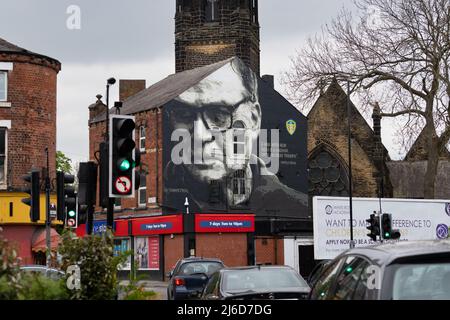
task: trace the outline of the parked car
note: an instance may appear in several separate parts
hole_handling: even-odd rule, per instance
[[[212,274],[218,270],[225,267],[222,261],[218,259],[208,258],[191,257],[179,260],[172,271],[167,275],[169,279],[169,284],[167,290],[167,296],[169,300],[183,300],[199,298],[207,281]]]
[[[315,282],[316,282],[318,277],[321,273],[331,261],[332,260],[322,260],[318,262],[313,269],[306,280],[308,284],[310,287],[314,286]]]
[[[311,290],[310,299],[319,300],[329,299],[334,300],[419,300],[450,299],[450,240],[436,240],[434,241],[413,241],[385,244],[348,250],[329,263],[319,276]]]
[[[63,271],[53,268],[47,268],[46,266],[40,265],[25,265],[20,267],[20,270],[23,272],[35,274],[40,274],[45,276],[53,280],[59,280],[63,278],[64,278],[65,274]]]
[[[307,299],[310,288],[304,279],[293,269],[287,266],[252,266],[250,267],[228,268],[222,269],[212,275],[205,288],[202,294],[202,300],[272,300],[277,299],[294,300]]]

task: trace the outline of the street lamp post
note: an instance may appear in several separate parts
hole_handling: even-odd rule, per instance
[[[45,171],[46,171],[45,181],[46,201],[46,224],[45,222],[46,228],[46,244],[47,248],[46,263],[48,269],[51,265],[51,227],[50,204],[50,190],[51,184],[50,186],[49,167],[49,151],[48,146],[46,149],[45,147],[46,157],[46,163],[47,167]]]
[[[105,141],[108,146],[108,155],[109,153],[109,148],[112,147],[108,145],[109,137],[109,88],[116,83],[116,79],[114,78],[110,78],[107,80],[106,91],[106,104],[107,108],[106,115],[106,130]],[[109,197],[109,195],[108,194],[107,215],[107,226],[109,229],[113,229],[114,217],[114,199]],[[109,186],[110,183],[109,178],[109,174],[106,179],[108,180],[107,185]]]

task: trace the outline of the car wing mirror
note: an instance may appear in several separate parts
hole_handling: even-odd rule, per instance
[[[166,275],[168,279],[169,277],[169,280],[172,276],[173,275],[173,271],[168,272]]]

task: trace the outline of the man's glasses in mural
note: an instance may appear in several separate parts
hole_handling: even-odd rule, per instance
[[[240,105],[250,101],[247,97],[234,106],[211,104],[202,107],[182,106],[177,106],[171,109],[170,114],[170,120],[175,128],[183,128],[192,131],[194,128],[194,122],[201,118],[208,130],[225,131],[234,128],[244,128],[242,121],[234,122],[233,117],[233,113]]]

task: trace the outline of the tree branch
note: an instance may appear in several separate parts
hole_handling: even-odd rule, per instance
[[[393,113],[381,113],[381,116],[384,117],[396,117],[401,115],[412,114],[416,114],[420,115],[424,117],[426,117],[426,113],[420,110],[416,110],[412,109],[413,110],[405,110]]]

